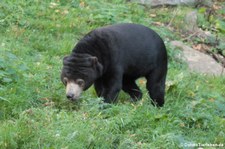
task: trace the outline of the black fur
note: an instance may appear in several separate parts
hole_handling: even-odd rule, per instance
[[[144,26],[135,24],[119,24],[117,25],[108,26],[96,29],[84,36],[84,38],[79,41],[73,50],[70,56],[64,58],[63,68],[61,76],[62,78],[66,76],[68,79],[75,80],[78,78],[82,78],[85,82],[85,89],[89,88],[92,83],[94,85],[97,95],[103,97],[105,102],[114,102],[116,99],[120,90],[122,89],[131,96],[132,100],[139,100],[142,96],[141,91],[134,81],[140,77],[144,77],[148,80],[146,86],[149,92],[149,95],[158,106],[162,106],[164,104],[165,84],[167,69],[167,55],[165,46],[163,41],[159,36],[159,35],[152,30]]]

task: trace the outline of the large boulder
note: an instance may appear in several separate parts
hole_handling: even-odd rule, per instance
[[[186,61],[188,65],[190,70],[196,72],[203,73],[201,74],[218,75],[225,75],[225,68],[223,67],[218,63],[210,56],[208,55],[195,50],[186,45],[182,42],[178,41],[172,41],[171,44],[173,47],[177,47],[178,48],[182,51],[182,55],[180,55],[180,59],[181,58],[185,61]]]
[[[139,4],[149,5],[153,7],[155,7],[165,5],[188,5],[193,6],[202,5],[206,5],[208,6],[212,4],[212,1],[210,0],[130,0],[128,1],[134,2],[141,3]]]

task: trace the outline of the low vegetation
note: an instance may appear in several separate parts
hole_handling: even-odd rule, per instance
[[[216,77],[192,73],[187,70],[186,64],[177,58],[178,51],[174,49],[168,44],[170,40],[180,39],[180,34],[170,30],[164,25],[156,25],[172,19],[176,21],[172,14],[164,13],[162,9],[156,17],[158,7],[152,10],[138,4],[128,3],[123,0],[100,0],[92,1],[84,0],[80,1],[76,0],[53,1],[49,0],[43,1],[36,0],[16,1],[2,0],[0,6],[0,125],[0,149],[29,148],[59,149],[88,148],[183,148],[199,143],[204,144],[216,144],[225,146],[225,78],[221,76]],[[62,58],[69,53],[74,45],[84,34],[93,29],[100,26],[123,22],[140,23],[152,28],[162,36],[167,46],[169,57],[169,69],[167,83],[166,105],[162,108],[157,108],[151,105],[145,86],[145,80],[141,78],[138,82],[144,93],[143,99],[136,103],[130,102],[128,96],[122,92],[119,97],[118,103],[110,105],[103,103],[101,99],[97,98],[92,87],[82,95],[82,100],[78,103],[71,103],[65,98],[64,87],[60,80],[60,73],[62,65]],[[172,11],[179,10],[194,9],[179,7],[177,8],[166,8]]]

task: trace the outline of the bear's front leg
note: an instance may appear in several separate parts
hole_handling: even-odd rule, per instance
[[[94,86],[96,93],[98,97],[102,97],[104,90],[103,82],[102,79],[99,79],[95,81]]]
[[[112,103],[115,102],[122,87],[122,75],[114,73],[115,74],[117,74],[109,77],[108,79],[108,76],[104,83],[104,88],[102,96],[103,96],[104,100],[104,102],[108,103]]]

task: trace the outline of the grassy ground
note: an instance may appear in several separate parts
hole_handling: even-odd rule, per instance
[[[180,39],[175,33],[170,31],[165,27],[158,27],[153,25],[156,18],[151,17],[151,12],[139,5],[126,3],[122,0],[115,0],[79,1],[75,0],[55,1],[48,0],[44,1],[34,0],[12,1],[2,0],[0,6],[0,148],[5,149],[27,148],[60,149],[87,148],[168,148],[187,148],[195,143],[225,144],[225,77],[211,77],[188,72],[184,63],[176,58],[177,51],[167,45],[169,56],[169,69],[167,81],[167,88],[166,103],[164,107],[159,109],[151,105],[145,87],[145,79],[137,80],[144,93],[142,101],[135,103],[129,102],[129,97],[123,93],[121,93],[117,104],[105,105],[95,95],[93,88],[85,92],[79,105],[66,101],[64,88],[59,78],[62,65],[62,58],[69,53],[74,45],[84,34],[93,29],[100,26],[122,22],[128,22],[141,23],[154,29],[162,36],[166,43],[170,40]],[[174,16],[160,14],[166,20]],[[186,10],[181,8],[177,9]]]

